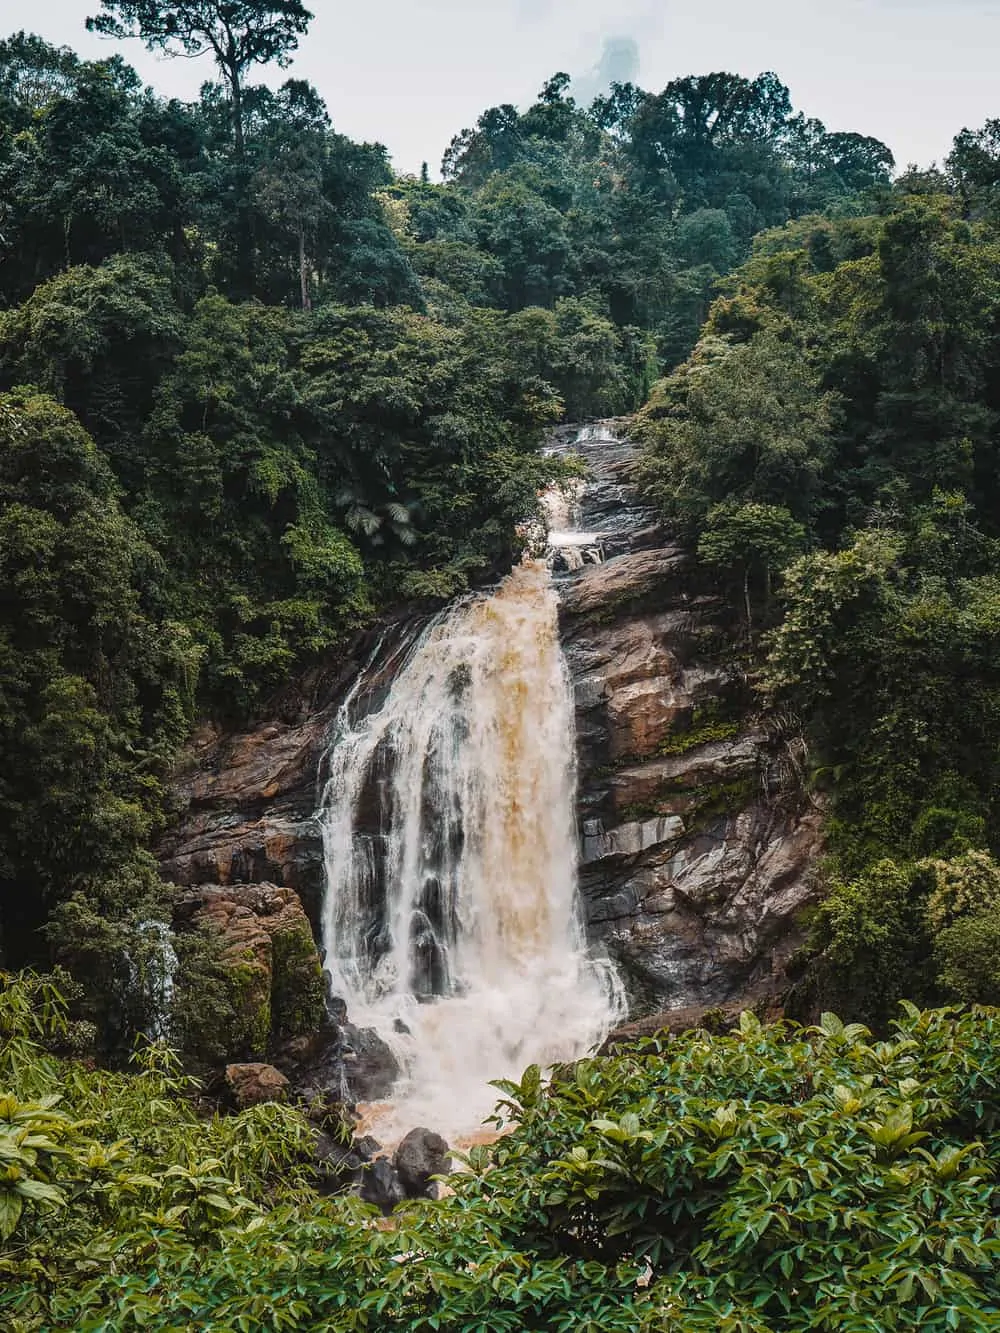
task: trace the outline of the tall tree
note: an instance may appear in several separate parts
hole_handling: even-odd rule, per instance
[[[103,13],[87,19],[87,29],[114,38],[141,38],[150,49],[164,51],[167,55],[194,58],[211,52],[230,94],[234,140],[238,159],[243,160],[245,153],[243,110],[244,76],[254,64],[276,63],[284,69],[313,16],[299,0],[184,0],[168,5],[158,0],[101,0]]]
[[[159,0],[101,0],[104,13],[87,19],[87,29],[115,38],[141,38],[150,49],[164,51],[167,55],[194,58],[211,52],[227,88],[235,154],[238,289],[241,296],[254,296],[254,225],[247,158],[245,111],[245,76],[252,65],[272,63],[286,68],[313,15],[297,0],[180,0],[166,5]]]

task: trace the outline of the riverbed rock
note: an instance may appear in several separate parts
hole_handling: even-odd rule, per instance
[[[399,1064],[392,1050],[374,1029],[357,1027],[347,1022],[342,1028],[346,1077],[354,1100],[367,1102],[378,1101],[388,1097],[401,1072]]]
[[[442,1136],[425,1128],[415,1128],[408,1133],[397,1148],[393,1158],[393,1164],[409,1198],[437,1197],[437,1184],[432,1177],[450,1174],[451,1160],[448,1144]]]
[[[261,1062],[227,1064],[225,1071],[225,1083],[230,1099],[237,1110],[243,1110],[267,1103],[287,1101],[289,1096],[289,1081],[281,1072],[271,1065]]]
[[[373,1204],[379,1208],[384,1216],[389,1216],[396,1206],[405,1201],[407,1194],[399,1175],[391,1160],[386,1157],[379,1157],[365,1166],[361,1181],[360,1196],[363,1201]]]

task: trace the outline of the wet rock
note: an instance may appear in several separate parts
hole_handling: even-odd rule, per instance
[[[393,624],[359,637],[348,651],[338,650],[316,668],[291,682],[273,704],[274,716],[245,731],[233,734],[205,724],[190,741],[172,777],[171,792],[180,814],[158,849],[163,879],[181,886],[271,883],[296,891],[317,934],[320,926],[324,874],[322,832],[316,820],[317,791],[331,730],[343,696],[353,683],[362,663],[369,659],[378,635],[382,639],[381,670],[369,674],[365,697],[386,689],[414,616],[403,609]]]
[[[379,1207],[384,1216],[389,1216],[397,1205],[406,1200],[407,1194],[399,1175],[392,1162],[387,1157],[380,1157],[371,1162],[364,1168],[361,1181],[360,1196],[362,1200]]]
[[[341,1028],[344,1044],[344,1064],[347,1082],[353,1099],[357,1101],[378,1101],[387,1097],[400,1074],[399,1064],[391,1049],[374,1029],[360,1029],[351,1024],[346,1024]]]
[[[316,1186],[323,1194],[333,1194],[341,1192],[353,1185],[360,1183],[363,1162],[347,1145],[323,1133],[317,1133],[314,1140],[313,1158],[316,1171]]]
[[[601,565],[586,565],[563,586],[563,615],[569,620],[590,617],[606,622],[612,614],[620,615],[628,611],[659,610],[662,606],[664,588],[676,583],[691,568],[691,558],[680,547],[669,546],[632,552],[610,559]]]
[[[408,1133],[394,1153],[393,1163],[407,1196],[411,1198],[437,1197],[437,1189],[432,1177],[449,1174],[451,1167],[451,1159],[447,1142],[438,1134],[425,1128],[416,1128]]]
[[[288,1101],[290,1082],[281,1072],[271,1065],[263,1063],[229,1064],[225,1070],[225,1083],[230,1098],[237,1111],[268,1103]]]
[[[344,1023],[347,1019],[348,1009],[346,999],[333,991],[334,982],[329,973],[325,973],[325,1003],[326,1011],[333,1021],[339,1024]]]

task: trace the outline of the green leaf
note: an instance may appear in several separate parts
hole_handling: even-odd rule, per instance
[[[6,1240],[11,1237],[21,1216],[24,1201],[20,1194],[7,1189],[0,1189],[0,1240]]]

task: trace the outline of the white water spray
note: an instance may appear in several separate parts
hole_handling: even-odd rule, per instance
[[[433,621],[412,649],[380,709],[356,720],[356,693],[345,704],[328,758],[329,774],[322,805],[326,866],[323,936],[327,969],[355,1024],[375,1027],[400,1058],[406,1073],[376,1131],[389,1136],[421,1123],[451,1136],[473,1132],[497,1100],[488,1080],[519,1075],[527,1065],[578,1058],[603,1037],[622,1009],[614,970],[588,959],[576,891],[575,740],[572,692],[559,644],[556,597],[543,562],[517,568],[494,595],[468,598]]]

